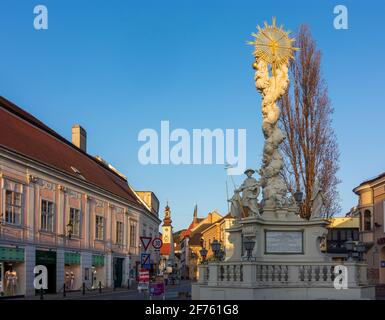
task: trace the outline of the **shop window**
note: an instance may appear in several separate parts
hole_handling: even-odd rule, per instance
[[[119,244],[123,244],[123,223],[119,221],[116,224],[116,243]]]
[[[5,223],[18,225],[21,223],[22,201],[22,195],[19,193],[7,190],[6,191],[6,202],[5,219]]]
[[[80,237],[80,210],[74,208],[70,208],[70,212],[69,223],[72,224],[72,235]]]
[[[95,238],[98,240],[104,240],[104,217],[96,215],[95,233]]]
[[[41,207],[41,230],[51,232],[55,231],[54,230],[54,203],[51,202],[46,200],[42,200]]]
[[[371,216],[371,212],[368,210],[367,209],[364,213],[364,231],[371,231],[372,229]]]

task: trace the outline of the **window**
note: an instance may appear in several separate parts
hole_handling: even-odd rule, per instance
[[[72,235],[78,236],[79,238],[80,234],[80,210],[72,208],[70,208],[70,212],[69,223],[72,224]]]
[[[123,244],[123,223],[118,221],[116,224],[116,243],[119,244]]]
[[[104,240],[104,217],[96,215],[95,233],[95,238],[98,240]]]
[[[372,227],[371,220],[371,212],[368,210],[367,209],[364,213],[364,231],[371,231]]]
[[[51,201],[42,200],[41,209],[41,230],[50,232],[54,232],[54,203],[50,202]]]
[[[6,190],[6,203],[5,218],[5,222],[11,224],[19,225],[21,222],[21,217],[22,205],[21,194],[13,191]]]
[[[137,232],[136,227],[137,229],[136,224],[136,222],[131,222],[130,225],[130,246],[132,247],[136,247],[137,243],[136,234]]]

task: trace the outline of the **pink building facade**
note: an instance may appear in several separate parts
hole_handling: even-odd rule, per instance
[[[131,280],[135,279],[140,258],[140,243],[139,238],[141,234],[158,234],[160,221],[157,212],[159,204],[146,203],[128,184],[124,176],[113,170],[99,160],[87,154],[83,145],[74,145],[58,135],[49,128],[5,99],[0,98],[0,145],[0,206],[1,210],[0,239],[0,295],[34,295],[34,268],[37,264],[46,266],[48,273],[48,292],[60,292],[64,287],[68,290],[79,290],[85,282],[86,288],[127,286]],[[152,255],[155,264],[156,256]]]

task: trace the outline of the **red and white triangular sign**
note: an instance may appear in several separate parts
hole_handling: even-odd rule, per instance
[[[145,251],[146,251],[151,243],[152,238],[150,237],[140,237],[141,242]]]

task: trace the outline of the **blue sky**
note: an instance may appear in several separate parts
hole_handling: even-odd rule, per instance
[[[247,128],[247,161],[249,167],[259,167],[263,143],[261,131],[260,98],[255,89],[251,65],[253,60],[251,47],[246,45],[257,25],[273,16],[288,29],[295,31],[301,23],[308,24],[323,54],[322,69],[335,110],[333,121],[341,152],[340,191],[344,213],[357,203],[352,189],[362,181],[384,171],[385,148],[383,143],[385,111],[383,22],[385,5],[383,1],[281,1],[169,1],[117,1],[1,0],[2,17],[0,21],[0,94],[21,106],[67,138],[71,139],[71,124],[80,123],[88,131],[88,152],[93,155],[100,155],[128,176],[129,182],[138,190],[154,190],[160,200],[162,210],[168,200],[171,207],[175,229],[185,228],[191,221],[194,206],[197,202],[201,217],[216,208],[225,215],[227,209],[225,184],[227,179],[231,191],[231,183],[222,165],[202,166],[143,166],[138,163],[137,152],[141,145],[137,139],[139,131],[145,128],[160,129],[160,120],[169,120],[172,129],[217,128]],[[39,4],[47,5],[49,15],[49,30],[37,31],[33,28],[33,7]],[[346,5],[349,11],[349,30],[336,30],[333,26],[333,8],[340,3]],[[238,185],[242,180],[241,176],[234,179]]]

